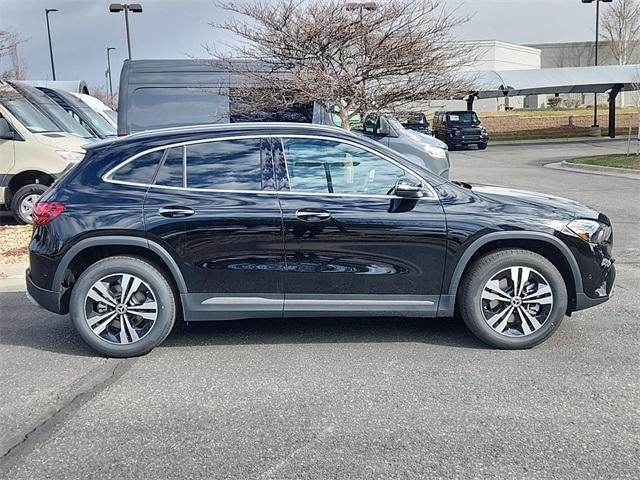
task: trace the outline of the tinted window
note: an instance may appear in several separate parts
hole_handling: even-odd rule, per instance
[[[128,116],[131,131],[178,126],[219,123],[229,123],[229,100],[226,94],[221,95],[218,88],[195,87],[191,88],[180,87],[182,88],[141,88],[134,91],[131,97],[131,104]]]
[[[259,190],[263,188],[262,184],[261,139],[239,139],[237,140],[220,141],[187,145],[187,183],[189,188],[202,188],[232,190]]]
[[[447,115],[447,122],[454,124],[473,124],[478,123],[478,118],[475,112],[468,111],[466,112],[459,112],[451,113]]]
[[[326,140],[289,138],[283,140],[284,150],[290,178],[290,187],[292,191],[319,193],[337,193],[383,195],[391,194],[397,180],[405,175],[404,170],[380,157],[358,147]]]
[[[164,161],[161,165],[156,176],[155,185],[175,187],[183,187],[183,153],[184,147],[171,147],[167,152]]]
[[[130,182],[135,183],[149,185],[153,183],[153,179],[158,165],[164,153],[164,150],[159,150],[147,154],[137,158],[118,169],[112,176],[113,180]]]

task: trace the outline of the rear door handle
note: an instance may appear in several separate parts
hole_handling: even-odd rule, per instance
[[[325,221],[331,219],[331,213],[324,210],[318,209],[299,209],[296,213],[297,218],[304,221],[314,222],[315,221]]]
[[[194,215],[195,211],[192,209],[187,207],[171,206],[161,207],[158,211],[160,215],[171,218],[186,217]]]

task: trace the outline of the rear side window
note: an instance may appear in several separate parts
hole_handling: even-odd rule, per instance
[[[186,149],[187,161],[187,188],[199,189],[246,190],[263,190],[263,158],[268,157],[262,153],[262,145],[269,143],[259,139],[250,139],[225,140],[187,145]]]
[[[155,173],[165,150],[160,150],[145,154],[125,164],[114,173],[111,178],[116,181],[128,182],[146,185],[152,184]]]
[[[158,170],[155,181],[155,185],[161,186],[178,187],[184,187],[184,174],[183,170],[184,162],[183,153],[185,148],[181,146],[179,147],[173,147],[166,150],[166,154]]]

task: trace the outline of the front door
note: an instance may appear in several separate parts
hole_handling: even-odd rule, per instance
[[[270,139],[261,138],[236,138],[193,143],[170,148],[157,172],[154,187],[149,189],[145,202],[145,220],[150,240],[156,239],[169,247],[179,261],[189,293],[181,297],[189,319],[204,320],[281,316],[283,304],[283,278],[285,271],[281,213],[275,189]]]
[[[424,197],[416,199],[400,198],[394,194],[395,183],[402,177],[421,185],[425,182],[401,165],[356,142],[315,137],[291,136],[274,143],[274,156],[277,171],[286,162],[286,174],[279,178],[279,194],[283,217],[287,273],[285,281],[285,316],[313,315],[323,312],[335,315],[412,313],[422,316],[434,315],[437,309],[444,267],[446,236],[445,216],[441,204],[431,189],[424,185]]]

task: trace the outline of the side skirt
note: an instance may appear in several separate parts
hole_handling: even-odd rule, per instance
[[[316,316],[335,317],[364,316],[389,316],[436,317],[440,295],[415,296],[405,295],[289,295],[268,295],[240,296],[217,294],[181,294],[185,321],[220,321],[252,318],[297,317],[312,317]]]

